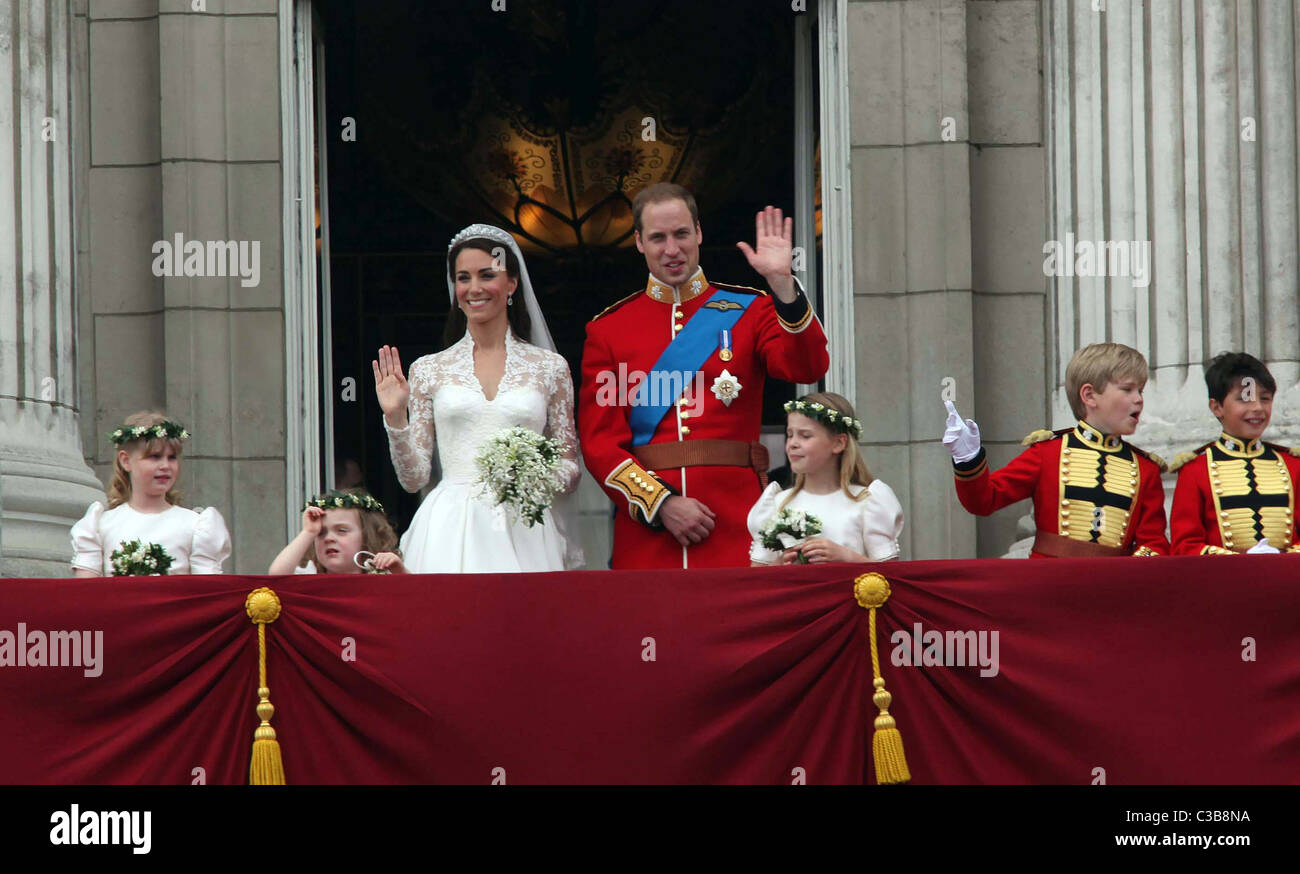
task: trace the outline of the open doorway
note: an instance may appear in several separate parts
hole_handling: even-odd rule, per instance
[[[820,222],[817,149],[816,26],[787,2],[735,0],[705,4],[676,0],[647,7],[580,1],[510,5],[507,12],[454,0],[357,4],[343,0],[316,0],[318,106],[323,190],[321,339],[333,374],[322,386],[325,481],[331,464],[338,484],[362,484],[383,502],[401,531],[420,502],[395,481],[368,364],[383,343],[399,346],[404,363],[440,349],[448,302],[445,267],[447,240],[472,221],[499,224],[517,235],[554,338],[577,380],[587,320],[645,283],[646,265],[632,243],[630,200],[643,186],[666,179],[692,188],[700,205],[705,271],[722,282],[757,284],[735,241],[752,238],[754,212],[771,202],[796,215],[796,243],[806,247],[805,283],[817,304]],[[764,425],[783,430],[782,404],[796,387],[771,380],[765,395]],[[589,567],[603,567],[607,556],[589,555]],[[353,376],[354,392],[339,390]]]

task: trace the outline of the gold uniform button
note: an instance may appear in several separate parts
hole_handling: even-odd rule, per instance
[[[682,331],[683,325],[681,324],[674,324],[673,329],[675,333],[680,331],[681,329]]]
[[[682,425],[680,430],[683,435],[686,435],[690,433],[690,429],[687,425]]]
[[[673,314],[675,319],[680,319],[684,318],[684,313],[679,310],[674,310]]]
[[[683,419],[689,419],[690,415],[689,411],[683,410],[680,413],[680,417]]]

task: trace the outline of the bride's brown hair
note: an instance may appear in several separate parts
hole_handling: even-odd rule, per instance
[[[460,241],[450,250],[447,261],[448,277],[454,286],[455,280],[455,265],[460,252],[467,248],[472,248],[486,253],[494,258],[503,253],[506,274],[513,279],[520,280],[519,263],[511,248],[488,238],[476,237]],[[447,348],[459,341],[465,334],[467,327],[467,319],[453,295],[443,338],[443,348]],[[507,307],[507,316],[510,327],[518,338],[529,342],[531,333],[531,322],[524,302],[520,298]],[[515,295],[521,294],[521,288],[516,287]]]
[[[173,449],[179,458],[182,452],[182,441],[174,438],[140,437],[123,443],[115,448],[113,475],[108,488],[108,509],[112,509],[124,503],[129,503],[132,492],[129,472],[123,467],[120,459],[119,450],[124,450],[130,455],[135,449],[142,449],[143,454],[168,448]],[[158,411],[141,411],[128,416],[123,424],[128,427],[141,426],[150,427],[167,422],[167,417]],[[166,494],[165,499],[169,504],[176,505],[180,502],[180,492],[174,487],[180,478],[180,465],[178,464],[176,482]]]

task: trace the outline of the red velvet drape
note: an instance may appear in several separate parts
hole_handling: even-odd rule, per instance
[[[283,601],[283,615],[268,628],[269,682],[288,783],[792,783],[858,783],[870,781],[871,682],[866,613],[853,600],[852,580],[867,569],[885,574],[894,596],[881,612],[878,648],[915,783],[1091,783],[1102,773],[1107,783],[1268,783],[1300,780],[1300,557],[1243,557],[943,562],[664,572],[594,572],[492,576],[296,577],[222,576],[139,579],[0,581],[0,631],[102,630],[102,675],[88,678],[80,667],[0,667],[0,783],[190,783],[199,767],[207,783],[245,783],[256,715],[256,631],[242,611],[248,591],[269,584]],[[998,632],[998,674],[982,677],[980,666],[895,666],[892,633],[921,630]]]

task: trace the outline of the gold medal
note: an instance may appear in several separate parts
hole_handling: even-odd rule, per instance
[[[719,335],[719,346],[720,344],[719,358],[724,362],[728,362],[734,357],[731,348],[731,337],[729,329],[722,329]]]
[[[727,362],[731,360],[733,356],[733,354],[730,349],[725,348],[720,351],[719,356],[722,361]]]

